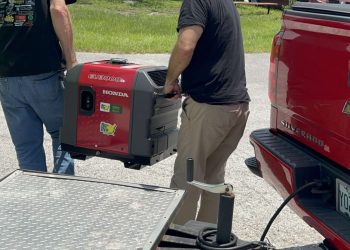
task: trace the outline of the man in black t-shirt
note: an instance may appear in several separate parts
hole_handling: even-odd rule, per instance
[[[0,0],[0,99],[12,140],[14,144],[20,168],[38,171],[47,171],[46,160],[43,144],[43,125],[51,136],[54,161],[54,172],[69,174],[74,174],[74,162],[68,153],[61,151],[59,140],[59,131],[63,121],[63,94],[62,73],[65,69],[70,70],[77,62],[73,46],[73,39],[70,14],[64,0]],[[65,62],[65,68],[62,67]]]
[[[174,172],[171,182],[171,188],[186,189],[185,201],[174,222],[178,224],[183,224],[190,220],[198,220],[213,223],[217,223],[219,195],[206,192],[186,184],[186,161],[189,157],[194,159],[194,180],[212,184],[224,183],[226,161],[237,146],[243,134],[249,113],[249,104],[250,100],[246,86],[244,54],[239,16],[232,0],[184,0],[180,12],[177,29],[179,33],[178,38],[170,58],[164,93],[176,93],[175,98],[180,98],[183,93],[186,97],[183,102],[183,110],[181,116],[181,125],[179,133],[177,157],[175,161]],[[200,197],[200,207],[197,215],[197,204]],[[181,74],[181,85],[177,81]]]

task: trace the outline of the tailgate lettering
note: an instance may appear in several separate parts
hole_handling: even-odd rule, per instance
[[[281,121],[282,126],[288,129],[297,135],[302,137],[307,140],[321,147],[324,147],[325,144],[324,141],[311,134],[306,131],[294,126],[290,123],[284,120]]]

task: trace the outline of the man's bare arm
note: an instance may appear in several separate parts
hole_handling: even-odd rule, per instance
[[[189,64],[192,58],[197,43],[201,36],[203,32],[203,28],[200,26],[194,25],[196,26],[189,26],[182,29],[179,32],[178,38],[171,55],[169,60],[168,71],[164,88],[163,93],[171,93],[175,92],[178,93],[178,97],[180,97],[181,90],[178,82],[178,78],[180,75]]]
[[[65,0],[50,0],[50,11],[52,19],[54,29],[59,40],[66,62],[67,71],[77,64],[76,54],[74,49],[73,42],[73,35],[71,19],[66,3],[65,5]]]

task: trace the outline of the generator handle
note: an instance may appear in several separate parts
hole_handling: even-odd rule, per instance
[[[175,92],[171,93],[159,93],[158,92],[157,97],[164,98],[172,98],[176,96],[178,94]]]
[[[110,61],[111,64],[128,64],[128,60],[124,58],[111,58]]]
[[[163,98],[172,98],[178,95],[179,95],[179,93],[177,92],[174,92],[170,93],[165,93],[167,94],[163,93],[156,93],[157,96]],[[184,93],[180,93],[180,95],[181,96],[188,96]]]

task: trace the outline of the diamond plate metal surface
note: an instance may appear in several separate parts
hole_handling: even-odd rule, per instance
[[[98,180],[74,177],[69,178],[55,176],[47,174],[33,174],[20,171],[16,171],[0,183],[0,249],[139,249],[153,249],[159,237],[166,228],[182,198],[184,192],[168,189],[135,185],[126,183],[102,182]]]

